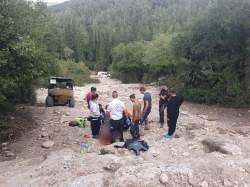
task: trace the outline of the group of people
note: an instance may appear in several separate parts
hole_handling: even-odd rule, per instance
[[[86,98],[90,112],[90,120],[92,135],[93,138],[99,138],[101,125],[102,125],[102,129],[105,129],[105,132],[109,134],[108,139],[110,139],[110,143],[116,142],[118,138],[120,142],[124,141],[123,134],[123,126],[125,121],[126,125],[130,127],[130,132],[133,139],[136,140],[140,139],[139,125],[145,126],[144,130],[149,130],[148,117],[151,111],[152,107],[152,101],[151,94],[146,91],[145,87],[141,87],[140,91],[143,95],[143,108],[141,107],[141,103],[137,100],[134,94],[131,94],[129,97],[133,104],[133,112],[131,120],[124,102],[118,99],[118,92],[113,90],[112,95],[113,100],[106,106],[106,113],[103,109],[101,104],[98,104],[98,95],[96,92],[96,87],[91,87],[91,91],[87,94]],[[180,106],[184,100],[182,96],[176,94],[174,88],[167,88],[166,84],[163,84],[161,91],[159,95],[159,105],[160,127],[162,128],[164,124],[164,112],[167,107],[167,123],[169,128],[168,133],[163,136],[169,139],[174,134],[176,127],[177,120],[179,115],[179,110]]]

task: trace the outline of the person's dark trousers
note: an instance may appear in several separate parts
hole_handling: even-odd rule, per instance
[[[167,106],[167,104],[159,104],[159,109],[160,123],[163,124],[164,122],[164,113],[165,109]]]
[[[136,120],[134,124],[135,125],[131,125],[130,130],[130,132],[134,140],[136,140],[140,138],[139,129],[139,120]]]
[[[178,116],[174,117],[172,117],[167,121],[169,129],[168,130],[168,135],[172,136],[174,133],[176,128],[176,124],[177,122]]]
[[[112,120],[112,118],[110,122],[111,128],[111,140],[112,144],[114,142],[116,142],[116,137],[115,139],[116,133],[119,133],[119,141],[122,142],[124,141],[123,137],[122,124],[122,119],[118,120]]]
[[[100,127],[100,123],[101,125],[100,120],[99,118],[93,118],[92,116],[91,125],[92,135],[94,136],[99,135]]]

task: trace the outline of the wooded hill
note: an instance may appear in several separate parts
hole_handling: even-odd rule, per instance
[[[84,61],[91,69],[100,70],[109,70],[114,77],[121,78],[123,82],[147,82],[155,81],[161,75],[169,75],[168,85],[175,87],[183,94],[186,100],[202,103],[219,103],[224,105],[237,107],[248,106],[250,99],[249,91],[250,87],[249,41],[250,33],[250,0],[244,0],[91,0],[75,1],[68,1],[69,8],[62,8],[62,12],[56,13],[56,19],[58,23],[63,43],[63,48],[68,47],[75,52],[72,55],[76,62]],[[63,7],[63,3],[52,8],[52,10],[59,6]]]
[[[168,75],[167,86],[175,87],[186,99],[195,102],[213,104],[218,103],[226,106],[247,107],[250,101],[250,63],[249,59],[250,41],[250,0],[72,0],[48,8],[41,2],[34,5],[23,0],[3,0],[0,4],[0,54],[1,58],[0,67],[0,94],[3,98],[9,96],[9,90],[15,93],[16,88],[24,94],[27,86],[43,77],[51,75],[66,75],[70,72],[74,71],[73,75],[78,74],[87,74],[86,64],[89,69],[100,70],[108,70],[113,77],[120,78],[124,83],[133,82],[140,82],[149,83],[157,80],[160,75]]]

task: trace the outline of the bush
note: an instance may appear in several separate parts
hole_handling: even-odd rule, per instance
[[[148,84],[154,82],[158,81],[157,80],[157,77],[156,76],[152,76],[152,74],[146,73],[144,73],[142,80],[143,83]]]
[[[73,81],[74,86],[82,86],[89,83],[99,83],[99,79],[94,79],[90,77],[90,72],[87,66],[82,62],[76,63],[72,61],[68,60],[69,61],[59,61],[57,66],[57,70],[54,70],[54,75],[52,76],[60,77],[64,77],[71,78]],[[43,77],[37,80],[37,87],[42,87],[46,88],[48,86],[49,82],[48,83],[50,76],[47,77]]]
[[[14,106],[10,103],[5,100],[0,100],[0,112],[1,114],[9,112],[15,112],[16,111]]]
[[[94,70],[95,64],[95,62],[93,62],[85,61],[85,65],[87,66],[89,70]]]

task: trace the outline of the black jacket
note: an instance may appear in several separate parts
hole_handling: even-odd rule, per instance
[[[184,99],[182,96],[178,95],[177,95],[173,97],[170,97],[169,102],[168,100],[167,113],[167,118],[178,117],[179,113],[179,109],[181,104],[183,103]]]
[[[160,98],[159,104],[161,105],[165,104],[163,105],[167,105],[168,103],[169,95],[168,94],[168,90],[161,90],[160,94],[159,95],[159,96],[163,95],[161,96],[166,96],[165,100],[161,99]]]

